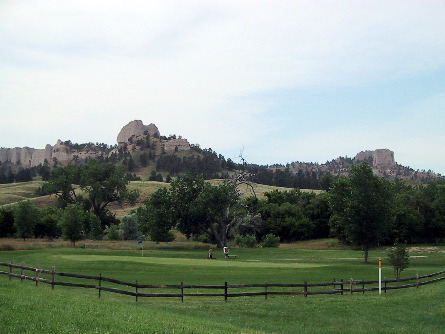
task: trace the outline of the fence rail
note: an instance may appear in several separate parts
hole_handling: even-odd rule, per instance
[[[56,285],[62,286],[77,287],[98,290],[99,299],[102,291],[132,296],[137,300],[141,297],[170,297],[181,298],[183,303],[185,297],[224,297],[225,301],[229,298],[235,297],[262,296],[266,297],[274,295],[314,295],[366,293],[379,290],[378,281],[352,280],[335,280],[324,283],[291,283],[285,284],[281,283],[245,284],[230,284],[226,282],[221,285],[193,285],[181,283],[176,285],[158,285],[133,283],[105,277],[101,275],[97,276],[60,272],[56,272],[54,267],[48,270],[15,264],[11,260],[11,263],[0,262],[0,267],[9,267],[8,271],[0,271],[0,275],[8,275],[9,279],[16,278],[34,281],[37,287],[38,283],[50,284],[53,290]],[[445,273],[444,270],[435,273],[414,277],[399,279],[382,280],[382,289],[385,293],[389,290],[416,287],[445,280],[445,276],[425,280]],[[56,276],[78,279],[97,281],[97,285],[56,280]],[[120,289],[113,287],[103,286],[103,283],[110,283],[136,289],[133,291]],[[149,293],[140,291],[141,289],[170,290],[181,290],[175,293],[169,292],[155,292]],[[184,292],[188,290],[222,290],[222,292]],[[24,275],[25,271],[35,272],[34,276]],[[244,291],[229,293],[229,289],[239,289]],[[262,288],[262,291],[245,291],[253,288]],[[391,284],[398,284],[410,281],[414,283],[398,285],[388,285]],[[12,272],[15,269],[20,269],[20,274]],[[44,278],[40,274],[49,275],[48,279]],[[310,290],[317,287],[326,289]]]

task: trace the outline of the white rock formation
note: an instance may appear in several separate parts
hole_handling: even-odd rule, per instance
[[[118,144],[125,143],[129,143],[129,139],[134,136],[134,137],[145,135],[155,136],[155,135],[159,136],[160,134],[158,129],[155,124],[152,123],[147,126],[143,124],[142,120],[135,120],[130,122],[122,128],[117,137]]]

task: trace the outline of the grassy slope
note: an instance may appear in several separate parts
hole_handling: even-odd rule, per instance
[[[0,322],[5,333],[123,333],[327,333],[441,333],[445,324],[444,281],[417,289],[394,290],[380,296],[376,293],[335,296],[270,296],[266,302],[263,297],[234,298],[225,303],[221,297],[186,297],[184,304],[177,299],[156,298],[142,299],[136,304],[133,298],[104,292],[101,299],[97,299],[97,292],[83,289],[56,287],[53,292],[49,286],[40,284],[37,288],[33,282],[17,280],[9,281],[7,277],[2,275],[0,281]],[[225,261],[220,258],[215,261],[204,260],[207,250],[190,248],[177,249],[172,245],[147,245],[143,259],[140,250],[134,249],[121,250],[93,249],[40,249],[24,251],[0,252],[0,261],[13,260],[17,263],[25,261],[27,265],[48,268],[55,264],[57,270],[95,275],[101,272],[104,276],[150,284],[177,284],[181,282],[192,284],[252,283],[275,282],[324,282],[336,278],[376,279],[376,258],[385,254],[384,250],[377,250],[372,253],[371,264],[363,264],[360,251],[343,250],[271,249],[237,249],[232,251],[239,256],[236,260]],[[427,257],[411,259],[410,268],[403,272],[403,277],[439,271],[445,267],[443,248],[438,248],[432,253],[424,249],[415,254]],[[384,275],[391,277],[393,272],[384,261]]]
[[[0,206],[13,204],[23,200],[29,200],[40,208],[57,205],[55,196],[41,196],[37,197],[35,193],[37,189],[43,185],[44,181],[32,181],[30,182],[8,184],[0,184]],[[129,185],[129,190],[138,189],[141,195],[136,207],[141,205],[143,201],[158,189],[169,185],[167,183],[152,181],[132,181]],[[127,205],[122,206],[117,204],[111,204],[108,208],[119,217],[129,213],[134,208]],[[264,193],[275,189],[282,190],[289,190],[289,188],[276,187],[264,185],[256,184],[254,186],[256,195],[261,198],[264,197]],[[240,189],[244,196],[249,196],[252,194],[250,189],[244,188]],[[209,182],[216,185],[221,180],[210,180]],[[302,190],[305,191],[313,191],[311,190]]]

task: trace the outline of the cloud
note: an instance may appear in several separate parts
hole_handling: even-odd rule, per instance
[[[256,157],[268,155],[267,162],[274,158],[286,161],[298,159],[302,148],[311,147],[306,156],[311,159],[321,156],[331,159],[338,155],[352,154],[361,145],[391,145],[375,136],[359,141],[346,134],[356,123],[342,125],[332,121],[327,128],[308,127],[297,137],[301,128],[290,130],[285,125],[307,117],[307,110],[278,109],[280,103],[266,97],[286,90],[295,96],[358,87],[383,85],[393,80],[414,79],[419,75],[442,69],[445,65],[445,26],[443,19],[445,4],[441,1],[418,2],[412,1],[223,1],[53,1],[4,1],[0,13],[0,37],[3,47],[0,51],[0,115],[9,121],[1,124],[2,146],[43,146],[61,137],[75,141],[96,141],[114,143],[118,130],[133,119],[156,123],[162,132],[180,134],[196,143],[230,155],[236,154],[243,146]],[[342,121],[361,119],[349,109],[339,110],[340,101],[334,101],[331,106],[321,106],[314,102],[314,113],[319,117],[322,107],[331,120],[343,112]],[[319,139],[327,140],[321,145]]]

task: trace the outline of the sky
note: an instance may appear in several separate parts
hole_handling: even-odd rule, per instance
[[[241,152],[246,162],[258,164],[290,163],[294,161],[323,163],[341,156],[353,157],[360,151],[386,148],[392,150],[398,163],[416,169],[432,170],[445,176],[445,1],[376,0],[324,1],[314,0],[270,1],[254,0],[194,1],[164,0],[160,1],[0,0],[0,147],[24,147],[42,148],[61,139],[77,143],[96,142],[114,145],[120,129],[132,120],[142,120],[144,124],[156,123],[162,135],[176,134],[237,162]]]

